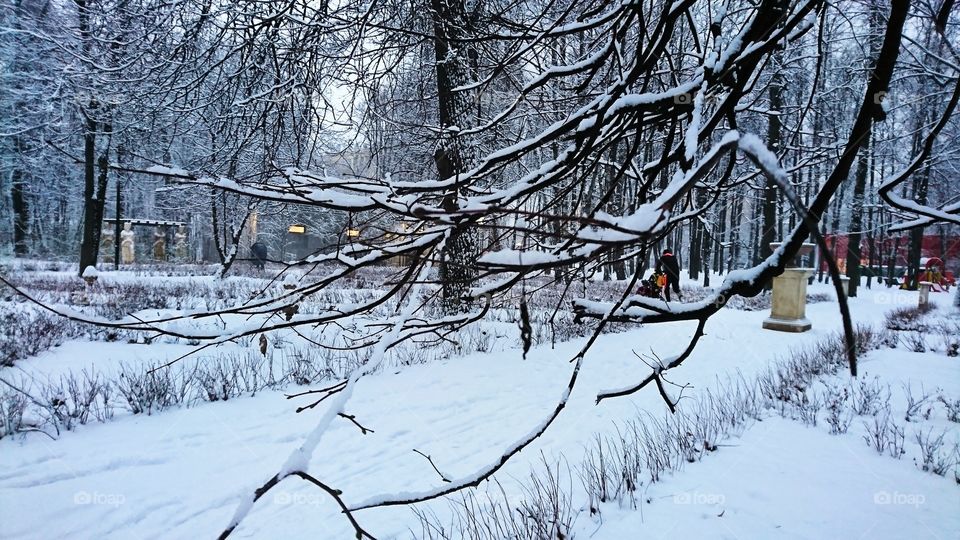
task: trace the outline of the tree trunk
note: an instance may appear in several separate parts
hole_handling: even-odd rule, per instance
[[[846,274],[849,279],[848,286],[848,297],[856,297],[860,278],[861,247],[863,220],[864,195],[868,171],[869,151],[870,147],[868,143],[862,148],[861,157],[856,173],[851,212],[850,230],[848,236],[847,251]]]
[[[700,243],[702,251],[701,256],[703,276],[703,287],[710,287],[710,277],[712,250],[716,240],[709,230],[707,228],[706,224],[701,224],[701,239]]]
[[[122,213],[122,193],[121,189],[122,179],[122,173],[115,173],[115,200],[114,247],[114,269],[119,269],[121,254],[120,256],[121,244],[120,239],[122,231],[122,225],[121,221]],[[119,143],[116,151],[118,164],[123,165],[125,157],[125,147]]]
[[[439,123],[443,132],[434,156],[439,179],[453,179],[467,170],[473,161],[470,152],[475,150],[472,144],[459,135],[459,131],[474,125],[472,91],[454,90],[474,80],[470,63],[476,53],[469,41],[472,25],[464,0],[432,0],[431,14],[433,18]],[[477,274],[475,265],[478,254],[478,239],[474,228],[457,226],[453,229],[443,248],[440,264],[440,274],[444,307],[447,312],[461,312],[469,310],[470,305],[465,298]],[[460,187],[456,185],[442,202],[445,210],[452,211],[457,208]]]
[[[892,283],[895,278],[895,267],[899,250],[900,240],[900,236],[893,237],[893,242],[891,245],[891,251],[887,263],[887,278]]]
[[[98,260],[100,236],[106,192],[106,184],[108,176],[108,157],[110,146],[111,127],[108,122],[103,125],[104,132],[107,136],[107,141],[99,159],[96,155],[96,139],[100,125],[95,116],[102,105],[92,98],[83,106],[84,129],[83,133],[84,147],[84,191],[82,232],[78,270],[81,275],[88,266],[95,266]],[[90,47],[92,42],[90,20],[86,0],[74,0],[78,10],[78,32],[86,53],[91,54]],[[95,172],[99,161],[100,173],[98,178]]]
[[[27,255],[28,251],[27,239],[29,231],[29,215],[30,211],[26,196],[25,189],[29,172],[23,165],[23,158],[28,149],[24,134],[18,134],[11,136],[12,141],[13,153],[10,191],[13,215],[13,244],[15,256],[22,257]],[[12,89],[15,95],[13,107],[13,111],[23,111],[26,107],[24,101],[20,96],[24,93],[18,77]],[[22,0],[16,0],[14,4],[14,40],[18,37],[15,33],[20,31],[23,14]],[[13,73],[21,73],[25,66],[21,55],[21,47],[13,46],[13,53],[12,68]]]
[[[695,219],[690,222],[690,244],[689,263],[688,276],[690,280],[698,280],[701,267],[701,259],[702,251],[700,243],[702,240],[702,223]]]
[[[731,247],[727,271],[731,270],[739,266],[741,254],[741,230],[744,225],[733,218],[742,215],[743,205],[743,199],[742,194],[739,189],[735,193],[734,206],[731,215],[730,239]]]
[[[848,287],[848,297],[856,297],[860,279],[860,264],[862,257],[861,243],[863,231],[864,196],[869,172],[873,165],[872,152],[873,147],[872,143],[873,125],[867,133],[866,139],[860,146],[860,154],[861,158],[856,172],[851,212],[850,232],[848,238],[848,245],[846,269],[849,278]],[[872,70],[877,63],[877,55],[880,47],[879,34],[882,25],[879,2],[871,0],[870,5],[870,18],[867,65]]]
[[[97,215],[96,178],[96,157],[95,152],[97,121],[88,116],[85,121],[84,142],[84,192],[82,237],[80,250],[79,267],[80,275],[89,266],[95,266],[98,258],[98,252],[100,224],[96,221]]]
[[[922,256],[922,244],[925,228],[921,226],[910,230],[910,240],[908,260],[908,273],[909,279],[908,286],[911,290],[915,290],[918,285],[918,277],[920,270],[920,260]],[[916,175],[914,182],[914,188],[913,199],[920,205],[926,205],[930,169],[928,164],[920,174]]]
[[[719,227],[717,234],[718,243],[714,248],[714,262],[713,267],[717,269],[718,273],[722,275],[725,271],[724,264],[724,243],[728,241],[727,234],[728,226],[727,228],[728,209],[731,202],[727,201],[722,204],[718,223]]]
[[[26,256],[28,251],[27,246],[28,224],[29,209],[25,197],[25,175],[20,162],[23,150],[23,145],[21,136],[15,136],[13,142],[15,151],[14,166],[11,176],[11,198],[13,214],[13,234],[14,254],[19,257]]]
[[[759,241],[759,259],[765,259],[773,253],[770,244],[777,240],[776,236],[778,227],[777,217],[778,192],[776,183],[771,178],[766,178],[763,192],[762,215],[762,226]],[[768,96],[770,108],[768,126],[767,143],[770,150],[776,154],[780,154],[781,140],[781,117],[783,106],[783,84],[782,75],[777,71],[773,75],[768,88]],[[777,53],[773,59],[776,65],[774,69],[779,69],[782,64],[781,59],[783,54]],[[770,288],[770,282],[765,287]]]

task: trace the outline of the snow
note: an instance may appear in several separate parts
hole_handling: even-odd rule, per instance
[[[611,106],[608,115],[612,115],[624,109],[629,109],[664,101],[672,100],[689,94],[697,91],[699,87],[703,84],[702,77],[685,82],[663,92],[655,93],[628,94],[617,99]]]
[[[595,539],[635,538],[646,535],[652,538],[787,538],[791,539],[848,538],[894,539],[901,538],[947,538],[960,528],[960,492],[940,478],[919,474],[912,466],[868,451],[863,443],[847,436],[835,437],[815,428],[806,427],[794,421],[776,417],[753,425],[741,437],[727,442],[716,454],[688,466],[684,472],[661,484],[654,484],[643,494],[642,511],[624,511],[614,508],[603,508],[604,522]]]
[[[88,425],[52,441],[38,434],[0,440],[0,535],[4,538],[66,537],[125,538],[215,537],[237,515],[246,515],[235,536],[256,538],[297,537],[350,538],[353,531],[328,495],[291,477],[248,508],[253,490],[278,471],[301,467],[342,492],[347,504],[353,507],[442,490],[446,485],[414,448],[430,455],[448,478],[467,481],[541,426],[565,392],[573,358],[585,341],[580,340],[532,349],[524,362],[517,351],[482,353],[368,375],[354,388],[348,412],[375,432],[363,435],[349,422],[331,422],[320,438],[308,436],[340,407],[331,400],[310,411],[294,415],[293,409],[306,403],[274,392],[144,416],[124,416],[106,424]],[[773,417],[750,426],[740,435],[722,442],[721,449],[658,483],[643,487],[637,510],[611,502],[602,506],[602,520],[581,512],[576,525],[577,538],[900,538],[951,537],[960,527],[958,490],[951,480],[919,472],[910,461],[875,455],[855,433],[831,437],[823,429]],[[519,491],[518,482],[543,455],[550,461],[564,455],[574,467],[595,433],[614,432],[615,424],[644,411],[659,417],[666,408],[653,388],[595,405],[596,393],[610,387],[639,382],[650,370],[631,351],[667,358],[682,351],[696,324],[670,322],[602,336],[584,359],[579,381],[554,425],[495,476],[513,498]],[[746,312],[724,309],[708,322],[700,345],[683,365],[670,373],[672,381],[694,385],[684,395],[695,396],[727,375],[752,377],[791,348],[821,340],[840,325],[835,302],[808,305],[813,331],[796,335],[760,330],[766,311]],[[900,381],[960,395],[960,372],[954,358],[881,349],[862,360],[861,369],[898,387]],[[134,350],[178,354],[180,345],[70,344],[23,363],[37,374],[114,361]],[[916,293],[875,287],[850,300],[855,322],[878,324],[888,308],[916,304]],[[408,538],[417,521],[406,507],[359,510],[356,518],[378,538]],[[947,311],[951,295],[933,294],[931,300]],[[830,287],[815,282],[810,292],[829,292]],[[440,499],[429,506],[443,513],[447,504]],[[316,452],[295,451],[315,442]],[[575,492],[574,505],[585,503]]]
[[[705,81],[700,87],[694,98],[690,122],[686,129],[684,143],[684,152],[686,161],[693,161],[698,144],[699,131],[701,126],[701,121],[704,98],[704,95],[707,89],[707,84]]]
[[[412,316],[420,300],[420,292],[427,278],[431,265],[427,264],[423,268],[417,278],[415,287],[397,318],[391,323],[389,332],[378,340],[366,363],[358,365],[348,376],[342,389],[334,395],[320,419],[311,431],[302,445],[292,451],[276,475],[281,480],[296,472],[307,472],[311,461],[317,448],[327,433],[333,421],[341,414],[345,414],[345,408],[361,378],[378,370],[385,360],[387,349],[397,343],[398,338],[404,325]],[[240,524],[253,507],[254,502],[252,494],[242,499],[229,523],[228,528],[232,529]]]
[[[485,265],[494,266],[513,267],[546,265],[560,261],[562,258],[555,254],[539,251],[528,251],[512,250],[508,249],[494,252],[485,253],[478,259],[478,263]]]
[[[740,136],[738,142],[738,146],[743,150],[754,156],[760,163],[765,172],[778,178],[787,179],[786,171],[780,165],[779,160],[775,154],[769,150],[759,137],[753,134],[748,133]]]
[[[174,166],[168,166],[154,165],[145,169],[146,172],[157,175],[179,177],[188,178],[192,178],[192,175],[186,170],[182,168]]]

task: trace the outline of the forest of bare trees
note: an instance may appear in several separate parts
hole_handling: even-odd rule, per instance
[[[567,390],[572,390],[585,352],[607,323],[699,322],[688,349],[629,391],[655,385],[670,405],[661,374],[685,360],[709,318],[733,296],[756,296],[794,259],[803,243],[819,243],[820,279],[848,275],[848,293],[920,269],[924,234],[956,238],[960,221],[960,125],[954,115],[960,95],[960,21],[952,0],[821,0],[699,1],[627,0],[609,3],[575,0],[285,1],[15,0],[2,11],[1,248],[20,256],[77,260],[79,272],[97,263],[103,219],[119,214],[188,222],[195,247],[211,239],[221,274],[247,255],[243,237],[253,218],[262,232],[309,220],[324,231],[324,246],[306,257],[276,262],[314,272],[318,281],[194,319],[232,313],[275,316],[257,327],[187,335],[175,324],[187,316],[113,324],[215,343],[300,325],[334,325],[382,304],[397,303],[396,318],[370,329],[356,347],[369,350],[368,366],[316,396],[334,403],[303,447],[253,496],[253,502],[289,475],[311,481],[339,501],[360,538],[366,534],[351,511],[428,500],[480,482],[547,429],[565,402],[487,468],[431,491],[366,501],[348,509],[333,488],[308,475],[304,464],[330,423],[343,415],[353,387],[395,344],[426,334],[447,335],[482,317],[493,302],[508,299],[524,310],[527,280],[546,275],[567,288],[556,302],[599,324],[577,357]],[[293,315],[299,299],[346,280],[359,269],[402,258],[407,261],[372,302],[312,316]],[[657,255],[667,245],[677,250],[686,278],[715,286],[709,299],[677,307],[632,294]],[[571,284],[595,276],[620,280],[618,299],[605,303],[577,297]],[[363,231],[359,241],[344,241],[347,228]],[[239,509],[225,536],[244,518],[248,505]]]
[[[142,173],[154,165],[172,166],[197,175],[256,184],[281,177],[286,167],[320,171],[350,155],[350,172],[370,180],[388,175],[396,182],[455,177],[481,163],[481,156],[537,135],[618,85],[618,77],[631,74],[624,60],[638,53],[633,32],[646,27],[657,58],[646,59],[652,72],[630,83],[648,92],[678,84],[719,55],[747,19],[735,6],[690,4],[656,30],[657,4],[608,12],[575,3],[471,4],[442,2],[428,6],[350,3],[335,8],[307,3],[218,5],[208,2],[65,2],[18,0],[4,10],[4,198],[3,245],[17,254],[77,259],[83,267],[94,262],[103,218],[115,215],[189,221],[193,244],[214,241],[216,262],[226,262],[251,211],[283,229],[286,201],[270,206],[239,193],[170,184],[170,178]],[[811,4],[771,6],[796,17],[778,22],[779,32],[747,74],[738,65],[722,66],[694,108],[700,88],[687,84],[669,105],[645,104],[647,118],[604,141],[587,141],[596,155],[564,170],[581,180],[575,189],[556,182],[523,201],[523,207],[550,235],[520,234],[505,243],[547,244],[572,224],[557,216],[631,213],[688,158],[677,151],[694,113],[712,115],[697,144],[708,142],[710,133],[733,127],[762,135],[787,172],[799,198],[808,205],[841,151],[868,74],[876,63],[888,15],[882,3],[856,2],[835,11]],[[950,2],[913,4],[897,73],[878,101],[893,119],[873,127],[822,218],[823,233],[851,235],[847,253],[834,253],[854,273],[859,271],[860,244],[880,245],[894,238],[912,246],[907,263],[917,266],[921,234],[956,234],[950,227],[925,223],[907,238],[890,228],[911,216],[881,200],[879,186],[922,153],[927,157],[889,194],[950,213],[957,203],[952,185],[955,124],[943,126],[932,149],[923,153],[928,132],[946,111],[957,78]],[[756,262],[770,254],[769,242],[780,240],[798,221],[780,189],[739,160],[717,173],[730,178],[720,190],[699,186],[683,195],[687,219],[656,240],[675,246],[692,280]],[[566,150],[562,136],[549,136],[483,175],[484,189],[533,169]],[[605,276],[623,279],[647,260],[616,247],[601,261]],[[359,214],[315,215],[331,239],[351,220],[393,229],[395,220]],[[455,251],[476,251],[480,237],[467,230],[448,239]],[[506,240],[499,222],[488,229],[497,246]],[[455,188],[442,206],[450,210],[461,188]],[[579,19],[583,27],[554,30]],[[475,277],[469,272],[446,283]]]

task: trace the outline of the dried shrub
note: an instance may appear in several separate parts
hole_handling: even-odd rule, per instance
[[[958,448],[956,444],[952,449],[945,449],[945,442],[946,430],[935,435],[932,427],[926,433],[922,430],[917,430],[914,435],[914,439],[921,451],[920,459],[915,461],[917,467],[926,472],[930,472],[942,477],[958,463]]]
[[[957,423],[960,422],[960,399],[951,399],[947,397],[942,393],[940,393],[937,399],[944,407],[946,412],[946,416],[949,421]]]
[[[573,530],[578,514],[569,498],[572,491],[569,468],[564,469],[559,462],[551,466],[543,459],[542,465],[534,469],[523,486],[522,496],[517,502],[510,499],[501,485],[495,480],[496,488],[489,487],[481,493],[477,490],[462,491],[457,498],[447,498],[451,509],[449,521],[442,519],[433,511],[426,509],[412,508],[420,524],[420,533],[410,531],[414,537],[429,540],[447,540],[468,538],[474,540],[553,540],[573,538]]]
[[[922,386],[921,386],[919,395],[915,396],[910,384],[902,384],[907,404],[905,414],[905,421],[910,422],[915,422],[921,420],[927,420],[931,417],[932,411],[933,394],[925,392]]]
[[[923,331],[927,330],[926,315],[935,308],[928,303],[924,308],[916,307],[903,307],[892,310],[886,315],[886,328],[890,330],[899,331]]]
[[[880,380],[877,376],[869,380],[865,375],[851,382],[851,407],[855,414],[861,416],[874,416],[885,410],[889,410],[890,406],[891,393],[888,385],[881,384]]]
[[[936,324],[933,330],[940,340],[940,348],[947,357],[956,357],[960,356],[960,320],[943,319]]]
[[[828,386],[824,396],[824,405],[826,412],[826,416],[825,420],[830,428],[830,433],[835,435],[846,433],[851,425],[854,415],[850,406],[851,396],[848,386],[832,385]]]
[[[19,432],[24,431],[29,427],[24,422],[24,414],[27,409],[29,401],[27,395],[23,392],[3,384],[0,387],[0,438],[12,435]]]

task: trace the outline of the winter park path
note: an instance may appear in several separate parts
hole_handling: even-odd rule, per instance
[[[292,448],[299,444],[322,410],[293,414],[294,404],[277,391],[251,397],[86,426],[55,441],[36,435],[0,440],[0,538],[213,538],[224,528],[240,499],[276,472]],[[578,520],[577,538],[823,538],[827,536],[851,538],[955,538],[960,528],[960,493],[951,481],[918,472],[912,464],[870,454],[860,440],[833,437],[788,420],[770,419],[753,425],[714,454],[647,490],[641,510],[605,508],[602,523],[584,515]],[[447,475],[462,476],[497,458],[504,448],[525,434],[554,407],[569,374],[571,357],[582,344],[581,340],[534,349],[525,361],[517,351],[469,356],[382,373],[362,380],[347,410],[376,432],[362,436],[349,422],[336,422],[310,465],[310,473],[342,491],[348,504],[379,494],[426,490],[442,482],[429,463],[411,450],[431,455],[437,467]],[[543,456],[550,462],[562,456],[576,464],[594,435],[644,410],[660,416],[666,409],[654,389],[595,405],[596,393],[643,379],[649,371],[630,351],[668,356],[684,348],[693,324],[653,325],[600,338],[588,355],[579,384],[554,426],[497,475],[509,492]],[[813,331],[796,335],[761,330],[767,312],[720,311],[706,326],[706,335],[690,359],[670,379],[693,385],[692,394],[737,371],[750,378],[794,346],[813,343],[840,327],[836,304],[827,302],[808,306]],[[234,535],[238,538],[351,538],[352,530],[325,493],[290,478],[262,499]],[[359,511],[357,518],[379,538],[405,538],[418,526],[409,508]],[[855,322],[879,324],[889,306],[877,302],[895,292],[874,289],[851,301]],[[955,395],[960,393],[957,364],[917,373],[931,385],[953,384]],[[897,495],[924,494],[923,503],[878,505],[875,494],[887,492],[897,502]]]

